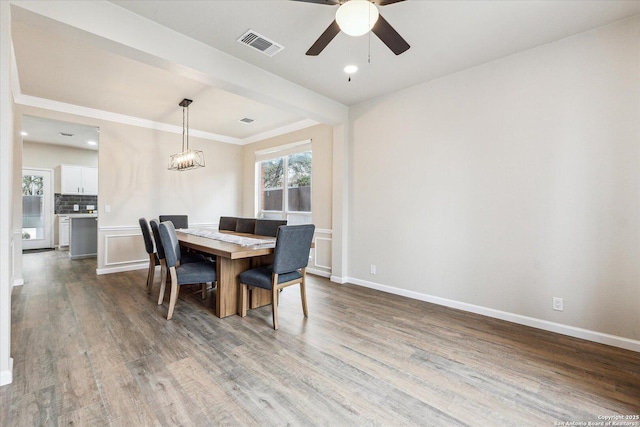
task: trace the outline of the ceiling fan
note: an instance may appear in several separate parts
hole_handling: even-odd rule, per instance
[[[336,17],[305,54],[309,56],[318,56],[340,31],[353,36],[363,35],[371,31],[395,54],[399,55],[411,47],[400,35],[379,13],[376,6],[384,6],[405,0],[292,0],[303,2],[320,4],[332,6],[340,5],[336,13]]]

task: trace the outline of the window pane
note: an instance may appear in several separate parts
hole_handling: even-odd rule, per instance
[[[283,178],[284,174],[283,165],[283,158],[261,162],[261,204],[260,211],[283,211]]]
[[[287,159],[288,166],[287,170],[288,180],[287,184],[288,190],[288,211],[297,212],[311,212],[311,185],[312,163],[312,153],[310,152],[298,153],[289,155]]]
[[[24,175],[22,184],[23,198],[23,219],[22,238],[25,240],[38,239],[42,239],[44,235],[44,199],[43,184],[44,186],[43,176]]]

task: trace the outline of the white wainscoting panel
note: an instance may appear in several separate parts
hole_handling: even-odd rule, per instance
[[[311,252],[311,261],[307,269],[309,273],[329,278],[331,275],[331,262],[332,230],[326,229],[316,229],[314,238],[315,246]]]
[[[105,266],[112,266],[131,263],[138,263],[148,261],[148,255],[146,251],[141,233],[135,234],[109,235],[105,236]]]
[[[149,259],[145,249],[144,241],[139,226],[113,226],[109,227],[99,227],[98,240],[98,267],[96,271],[98,275],[141,269],[147,268]]]

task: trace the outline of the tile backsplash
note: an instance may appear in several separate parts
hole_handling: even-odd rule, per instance
[[[88,213],[86,206],[91,204],[95,207],[94,212],[98,210],[97,201],[97,196],[81,195],[65,195],[56,193],[54,197],[54,208],[55,214],[65,214],[84,213]],[[74,211],[73,208],[75,204],[79,205],[79,211]]]

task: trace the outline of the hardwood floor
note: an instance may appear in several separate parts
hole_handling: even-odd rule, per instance
[[[158,282],[150,296],[145,293],[146,270],[100,276],[95,276],[95,260],[69,260],[65,252],[56,251],[24,255],[25,285],[13,289],[12,314],[12,355],[14,359],[14,383],[0,388],[0,426],[76,425],[81,426],[272,426],[351,426],[358,425],[387,426],[552,426],[562,422],[598,422],[602,416],[640,414],[640,354],[546,332],[351,285],[338,285],[310,275],[308,287],[309,318],[303,318],[298,287],[287,288],[281,295],[279,331],[272,330],[270,306],[250,311],[245,319],[235,315],[221,320],[212,314],[213,292],[207,300],[201,300],[198,286],[183,288],[172,321],[165,320],[168,296],[163,306],[156,306]]]

